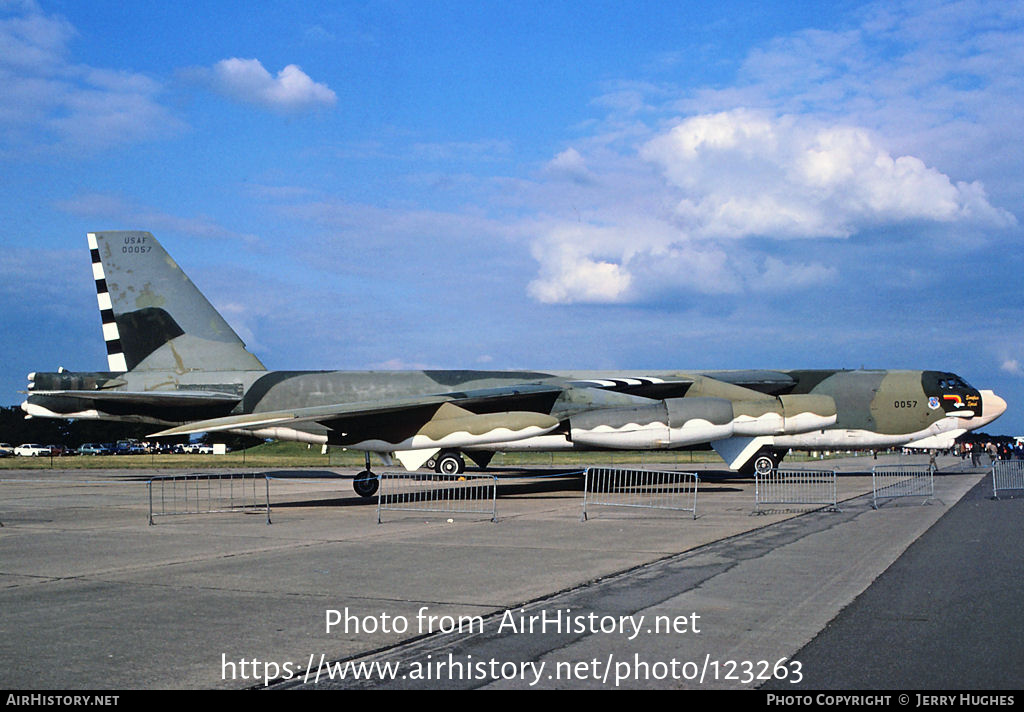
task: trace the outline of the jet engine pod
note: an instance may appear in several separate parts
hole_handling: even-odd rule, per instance
[[[733,409],[731,400],[713,397],[670,398],[665,401],[668,410],[671,429],[670,434],[671,447],[678,447],[709,442],[733,436]]]
[[[821,395],[801,394],[736,401],[732,403],[734,415],[734,435],[744,437],[754,437],[804,433],[829,427],[836,422],[836,408],[834,400],[829,396]]]
[[[668,415],[664,402],[658,402],[649,406],[623,407],[583,412],[570,418],[570,437],[575,444],[591,447],[619,449],[658,449],[668,447],[669,438]]]
[[[579,445],[615,449],[665,449],[715,441],[735,437],[751,437],[803,433],[832,426],[836,420],[836,408],[832,397],[820,395],[793,395],[733,401],[728,399],[711,397],[673,398],[646,406],[612,408],[586,412],[570,417],[571,440]]]
[[[835,424],[837,419],[837,408],[834,400],[831,396],[814,394],[803,394],[801,395],[784,395],[779,397],[783,405],[784,419],[784,433],[789,434],[799,434],[827,428]]]
[[[579,445],[617,449],[663,449],[710,441],[731,436],[732,405],[727,399],[698,397],[669,399],[647,406],[615,408],[585,412],[570,418],[571,439]]]

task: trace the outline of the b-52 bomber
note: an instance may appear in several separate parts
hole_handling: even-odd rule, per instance
[[[108,372],[32,372],[22,409],[30,416],[105,419],[156,424],[163,428],[155,436],[225,432],[365,451],[367,469],[353,480],[358,495],[374,495],[378,481],[369,469],[371,451],[389,464],[394,456],[410,471],[426,465],[449,475],[465,470],[464,454],[485,468],[496,451],[628,450],[667,450],[711,445],[732,469],[765,472],[777,466],[788,449],[870,449],[894,446],[947,449],[957,436],[990,423],[1006,410],[1006,402],[990,390],[977,391],[954,373],[925,370],[797,370],[560,372],[439,370],[431,371],[268,371],[149,232],[111,230],[87,235],[108,358]]]

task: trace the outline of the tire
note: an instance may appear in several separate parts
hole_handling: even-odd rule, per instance
[[[457,453],[443,453],[437,460],[435,468],[438,474],[453,475],[460,474],[465,471],[465,460]]]
[[[372,497],[377,491],[379,487],[379,480],[370,470],[358,473],[353,481],[354,490],[360,497],[367,498]]]
[[[768,474],[773,470],[777,468],[781,459],[773,453],[760,453],[753,459],[753,469],[756,474],[763,476]]]

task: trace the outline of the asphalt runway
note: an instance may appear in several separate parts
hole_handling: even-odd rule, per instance
[[[941,461],[934,499],[871,505],[870,457],[835,461],[842,512],[776,512],[753,516],[753,482],[725,473],[703,472],[697,515],[607,508],[581,521],[579,480],[542,477],[501,480],[497,524],[482,516],[387,512],[379,525],[375,507],[353,496],[350,483],[331,472],[288,472],[271,481],[272,526],[263,512],[164,517],[149,527],[145,476],[121,472],[4,472],[0,481],[0,603],[4,608],[0,684],[9,689],[240,689],[270,686],[449,688],[758,688],[766,671],[814,688],[855,685],[837,676],[814,646],[877,587],[916,541],[929,542],[941,523],[962,517],[956,503],[984,477],[984,471],[964,471],[959,460]],[[995,613],[1019,590],[1019,562],[1002,568],[998,554],[976,562],[978,549],[999,535],[999,549],[1021,546],[1001,530],[978,529],[971,517],[994,518],[1010,529],[1020,513],[1018,501],[990,501],[973,493],[966,502],[968,538],[955,533],[940,540],[936,561],[961,550],[968,584],[987,578],[1007,595],[990,599]],[[934,683],[909,669],[894,674],[898,683],[919,689]],[[951,646],[979,640],[979,629],[965,625]],[[906,616],[897,603],[887,602],[895,619]],[[915,570],[910,579],[930,581],[929,572]],[[890,684],[870,673],[867,687]],[[958,664],[990,667],[981,657]],[[917,627],[943,631],[934,620]],[[946,677],[939,688],[958,687]]]
[[[1024,546],[1020,532],[1024,521],[1024,497],[993,499],[990,479],[986,478],[971,490],[810,643],[794,656],[804,661],[807,678],[802,686],[835,689],[1021,690],[1024,686],[1024,624],[1019,613],[1024,591]],[[764,689],[785,690],[786,686],[772,681]]]

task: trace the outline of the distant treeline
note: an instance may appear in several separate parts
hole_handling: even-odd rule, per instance
[[[1013,444],[1015,440],[1014,436],[1000,435],[990,435],[983,432],[969,432],[956,438],[956,443],[960,444],[965,443],[988,443],[986,442]]]

